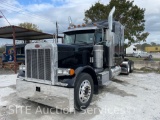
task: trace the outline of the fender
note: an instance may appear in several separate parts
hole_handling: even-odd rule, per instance
[[[75,70],[75,74],[74,77],[73,77],[70,79],[65,79],[64,78],[63,83],[67,83],[69,85],[66,87],[73,88],[79,75],[83,72],[90,74],[93,80],[94,84],[94,93],[97,94],[98,94],[98,83],[97,76],[93,68],[89,66],[81,66],[83,67],[79,67]]]

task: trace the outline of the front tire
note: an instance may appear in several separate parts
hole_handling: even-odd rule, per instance
[[[87,73],[81,73],[78,77],[78,79],[76,81],[74,91],[74,95],[75,109],[79,111],[80,111],[87,108],[89,106],[92,99],[93,93],[94,88],[93,81],[92,77]]]

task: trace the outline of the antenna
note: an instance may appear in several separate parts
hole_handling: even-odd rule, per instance
[[[72,20],[70,16],[68,18],[70,28],[71,27],[75,26],[74,25],[72,22]]]
[[[56,29],[57,39],[56,43],[58,43],[58,24],[56,20]]]

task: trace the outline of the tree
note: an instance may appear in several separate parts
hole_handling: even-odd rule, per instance
[[[5,46],[3,45],[1,46],[0,47],[0,54],[4,52],[5,52]]]
[[[144,42],[149,34],[148,32],[144,32],[145,28],[145,22],[144,17],[145,9],[141,8],[140,8],[136,5],[132,4],[134,3],[134,1],[124,0],[111,0],[109,4],[108,5],[104,5],[98,2],[91,6],[90,9],[85,11],[85,16],[84,20],[87,24],[89,21],[93,22],[104,19],[107,19],[108,16],[110,11],[113,7],[114,5],[116,8],[116,10],[114,14],[114,19],[120,21],[125,27],[125,31],[124,35],[125,39],[128,39],[128,44],[131,45],[131,43],[134,43],[142,41]]]
[[[43,31],[39,29],[38,26],[32,23],[24,22],[25,23],[20,23],[19,26],[24,28],[37,31],[41,32]]]
[[[107,19],[108,14],[109,12],[108,13],[109,7],[110,6],[106,6],[98,2],[96,3],[94,4],[96,5],[92,5],[90,9],[85,11],[85,16],[84,20],[86,23],[91,22],[95,22],[95,21]]]
[[[20,23],[19,25],[20,27],[28,29],[33,30],[40,32],[41,32],[43,31],[39,29],[37,25],[31,23],[25,22],[24,23]],[[30,43],[32,41],[28,40],[24,40],[24,43]]]
[[[139,50],[141,50],[141,44],[137,44],[135,45],[134,46]]]
[[[158,45],[154,42],[151,42],[152,47],[153,46],[154,46]]]
[[[141,50],[144,51],[145,51],[145,49],[146,47],[150,47],[151,45],[147,43],[143,43],[141,46]]]
[[[150,47],[151,45],[147,43],[142,43],[144,44],[136,44],[135,47],[137,47],[138,50],[146,51],[145,50],[146,47]]]

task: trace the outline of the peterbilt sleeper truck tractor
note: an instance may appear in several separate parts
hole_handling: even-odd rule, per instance
[[[92,99],[93,94],[98,94],[98,86],[105,85],[116,76],[121,73],[128,74],[133,71],[133,62],[129,60],[124,58],[124,27],[117,21],[113,21],[113,15],[115,10],[115,6],[111,11],[109,15],[108,20],[92,23],[76,27],[71,22],[69,29],[64,32],[64,44],[48,43],[47,42],[41,43],[30,43],[25,46],[25,66],[20,66],[19,74],[18,74],[16,86],[18,96],[23,98],[43,104],[53,107],[71,112],[75,110],[81,110],[86,109],[89,105]]]

